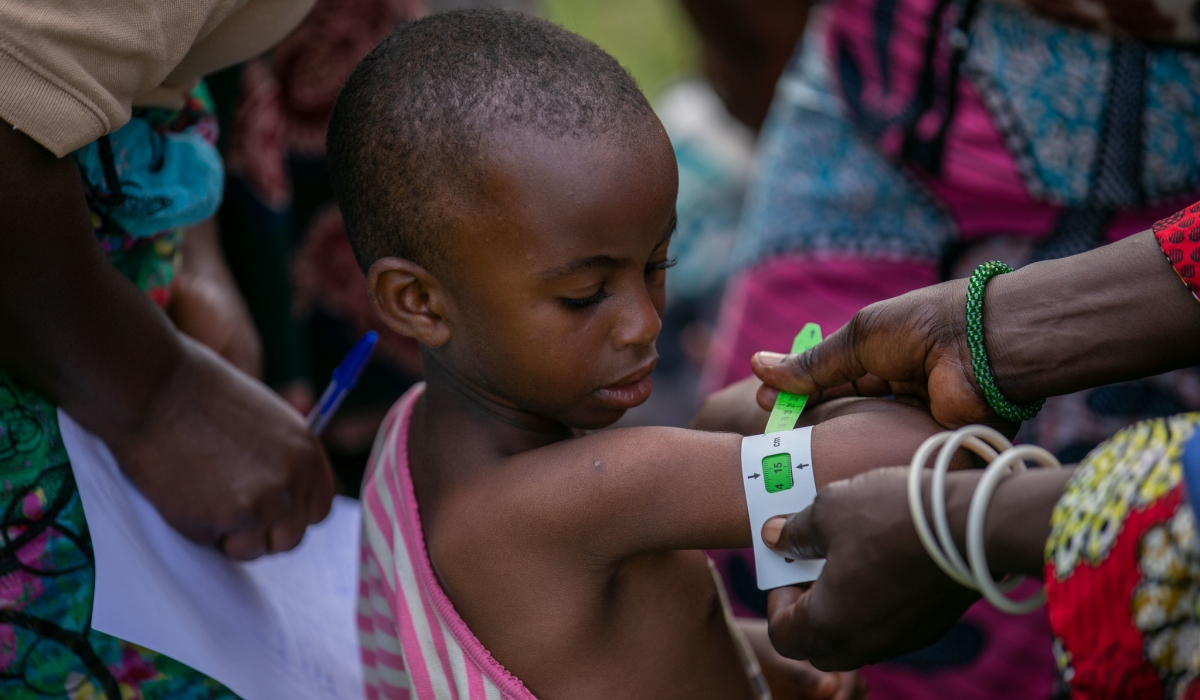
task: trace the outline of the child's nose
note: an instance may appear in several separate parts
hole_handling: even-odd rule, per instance
[[[622,319],[616,330],[617,349],[633,346],[644,346],[652,344],[656,339],[662,327],[662,321],[647,289],[635,297],[626,313],[622,315]]]

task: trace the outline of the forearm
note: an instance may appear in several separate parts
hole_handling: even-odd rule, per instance
[[[69,159],[58,159],[7,124],[0,121],[0,205],[7,219],[0,231],[0,337],[0,366],[72,413],[84,425],[101,435],[137,427],[159,387],[166,381],[183,356],[179,340],[165,316],[109,264],[94,237],[77,169]]]
[[[579,471],[563,470],[585,499],[565,512],[563,517],[578,518],[582,508],[602,508],[593,518],[613,527],[599,539],[602,546],[617,545],[620,556],[647,550],[682,549],[718,549],[750,546],[756,533],[750,531],[741,470],[740,435],[662,428],[636,428],[603,432],[576,441],[572,447],[586,455],[593,444],[596,456],[584,456],[584,465],[602,464],[604,470],[582,466]],[[941,429],[924,411],[885,399],[858,399],[832,403],[813,412],[823,420],[812,429],[812,472],[817,488],[878,468],[907,463],[923,441]],[[602,452],[626,455],[627,462],[599,456]],[[962,453],[956,458],[955,467],[968,467],[969,459]],[[580,472],[595,480],[584,486]]]
[[[992,571],[1041,577],[1043,571],[1045,542],[1049,536],[1051,515],[1073,473],[1073,469],[1038,469],[1010,476],[1001,481],[991,499],[985,524],[984,539],[988,563]],[[966,530],[970,504],[983,471],[973,470],[948,475],[946,483],[947,518],[961,554],[966,552]]]
[[[1018,271],[996,277],[988,285],[985,298],[984,329],[988,355],[998,386],[1010,400],[1019,403],[1200,364],[1200,346],[1192,342],[1200,333],[1200,306],[1180,281],[1149,230],[1081,255],[1030,265]]]

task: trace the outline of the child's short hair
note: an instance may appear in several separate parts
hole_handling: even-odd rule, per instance
[[[545,20],[515,12],[495,10],[469,10],[438,14],[399,26],[357,66],[342,89],[332,114],[326,141],[332,182],[358,263],[365,270],[380,257],[400,256],[424,265],[440,255],[438,241],[444,208],[454,192],[472,184],[478,171],[480,146],[487,133],[506,126],[527,127],[555,138],[564,136],[625,135],[643,126],[654,113],[632,78],[613,58],[591,42]]]

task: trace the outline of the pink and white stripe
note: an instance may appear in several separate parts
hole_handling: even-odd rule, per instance
[[[425,387],[421,383],[406,393],[389,412],[374,446],[363,487],[363,530],[359,573],[358,626],[367,700],[533,700],[534,696],[486,650],[461,619],[437,581],[427,553],[408,465],[407,436],[413,406]]]

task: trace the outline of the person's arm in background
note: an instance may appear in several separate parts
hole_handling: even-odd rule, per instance
[[[183,241],[182,260],[167,312],[177,329],[211,349],[240,370],[257,379],[261,379],[262,367],[261,343],[247,307],[225,261],[215,220],[209,219],[188,228]]]
[[[1200,364],[1200,306],[1171,266],[1152,233],[1148,231],[1080,255],[1038,263],[991,279],[986,289],[983,321],[987,354],[998,386],[1009,400],[1020,403]],[[975,384],[965,332],[966,280],[958,280],[919,290],[869,306],[815,349],[792,357],[761,353],[753,359],[754,371],[767,385],[758,395],[760,406],[773,405],[777,390],[816,395],[817,400],[846,395],[896,395],[923,403],[942,426],[956,427],[969,423],[1004,424],[983,399]]]
[[[178,334],[160,311],[109,264],[95,240],[78,173],[71,159],[61,159],[0,120],[0,207],[6,221],[0,232],[0,367],[49,398],[110,445],[125,472],[174,527],[195,540],[221,544],[229,555],[247,558],[296,546],[308,524],[321,520],[330,508],[333,491],[332,473],[318,444],[298,415],[267,389],[237,371],[202,346]]]

